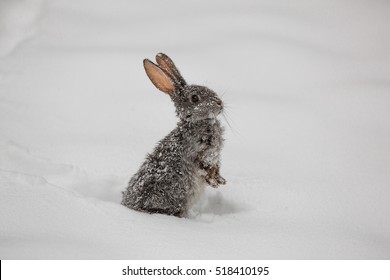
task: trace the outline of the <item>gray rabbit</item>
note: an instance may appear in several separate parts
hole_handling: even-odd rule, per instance
[[[190,207],[196,202],[206,185],[217,187],[226,183],[225,179],[219,174],[220,164],[220,154],[223,143],[223,128],[217,117],[223,110],[223,103],[216,93],[204,86],[188,85],[183,78],[171,59],[167,55],[160,53],[156,56],[157,65],[146,58],[143,62],[146,74],[154,85],[161,91],[169,95],[175,106],[177,115],[180,119],[175,129],[159,142],[153,153],[147,155],[146,159],[138,171],[131,179],[126,190],[123,194],[122,205],[135,210],[151,213],[159,213],[181,217],[186,216]]]

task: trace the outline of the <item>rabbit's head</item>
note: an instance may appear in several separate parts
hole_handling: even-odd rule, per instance
[[[170,96],[175,105],[178,117],[182,120],[193,122],[201,120],[214,118],[222,112],[223,108],[223,103],[216,93],[204,86],[192,85],[188,85],[183,78],[171,59],[166,54],[159,53],[156,56],[157,65],[147,59],[144,60],[144,68],[149,78],[158,89]]]

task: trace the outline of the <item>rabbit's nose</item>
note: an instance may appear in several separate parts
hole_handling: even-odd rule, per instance
[[[217,105],[222,106],[222,101],[217,97],[213,97],[212,99]]]

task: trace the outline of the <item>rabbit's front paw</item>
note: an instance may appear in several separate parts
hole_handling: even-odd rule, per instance
[[[221,176],[218,174],[215,179],[218,183],[220,185],[225,185],[226,184],[226,180]]]
[[[207,174],[205,178],[207,183],[211,186],[216,188],[217,187],[220,185],[222,185],[226,184],[226,180],[219,174],[219,167],[213,167],[209,169]]]
[[[207,183],[212,187],[217,188],[219,185],[219,183],[215,177],[206,176],[205,178]]]

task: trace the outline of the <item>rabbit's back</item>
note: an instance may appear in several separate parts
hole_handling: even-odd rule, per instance
[[[199,123],[198,125],[190,124],[181,124],[162,140],[156,147],[152,154],[149,154],[137,173],[131,178],[128,187],[123,196],[122,204],[130,208],[151,213],[159,213],[178,216],[186,215],[189,208],[203,190],[206,183],[203,178],[204,175],[201,170],[197,161],[204,154],[208,155],[210,161],[219,161],[219,151],[222,144],[222,130],[219,123]],[[207,146],[211,146],[213,150],[211,153],[206,151]]]
[[[177,127],[157,145],[153,153],[149,154],[137,173],[131,179],[127,189],[123,196],[122,204],[132,209],[153,213],[159,213],[178,216],[184,215],[186,200],[187,195],[190,189],[194,188],[194,183],[192,179],[193,168],[190,156],[185,153],[185,148],[188,144],[180,131]]]

